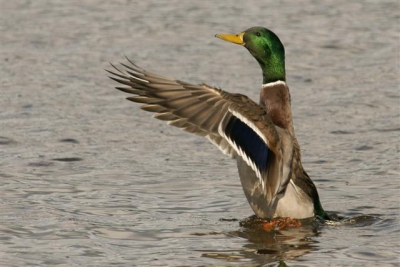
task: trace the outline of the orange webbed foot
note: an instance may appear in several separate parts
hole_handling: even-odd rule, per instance
[[[299,227],[301,226],[301,222],[297,219],[289,217],[285,218],[275,218],[271,220],[268,222],[264,222],[262,225],[263,229],[268,230],[266,231],[280,230],[284,230],[293,227]]]

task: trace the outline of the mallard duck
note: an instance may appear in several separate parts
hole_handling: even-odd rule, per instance
[[[302,166],[300,148],[294,132],[289,88],[286,83],[285,66],[285,49],[279,38],[272,31],[262,27],[253,27],[238,34],[216,34],[217,38],[245,47],[259,64],[262,70],[263,81],[258,104],[243,94],[234,94],[206,84],[191,84],[183,81],[167,78],[140,68],[128,59],[129,63],[123,65],[125,72],[112,65],[116,71],[107,71],[113,74],[110,78],[126,86],[116,88],[124,92],[135,95],[126,99],[142,104],[141,109],[156,113],[154,117],[190,133],[205,137],[220,149],[222,153],[236,160],[240,179],[245,195],[252,209],[257,216],[264,219],[283,218],[288,217],[300,219],[316,216],[326,219],[330,219],[322,207],[316,187]]]

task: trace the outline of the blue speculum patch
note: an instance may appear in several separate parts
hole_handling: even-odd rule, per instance
[[[238,118],[232,115],[224,131],[227,137],[231,139],[237,146],[241,148],[243,152],[247,155],[256,166],[259,170],[261,174],[265,173],[267,171],[268,163],[268,157],[270,150],[258,134],[252,129]]]

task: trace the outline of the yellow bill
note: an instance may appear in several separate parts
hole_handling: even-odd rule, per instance
[[[241,45],[245,45],[245,41],[244,43],[243,38],[244,32],[242,32],[240,33],[235,35],[231,34],[216,34],[215,37],[219,38],[228,42],[229,42]]]

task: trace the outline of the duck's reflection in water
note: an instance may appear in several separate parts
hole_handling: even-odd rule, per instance
[[[318,242],[315,237],[319,235],[320,231],[323,226],[350,226],[361,227],[372,224],[380,220],[377,216],[361,215],[353,217],[342,217],[335,214],[330,214],[331,220],[326,220],[314,218],[300,220],[302,226],[296,227],[292,227],[282,230],[278,230],[268,231],[264,229],[265,221],[254,216],[252,216],[240,222],[241,229],[235,231],[231,231],[223,234],[230,236],[243,238],[249,241],[239,250],[219,251],[211,251],[203,253],[202,256],[231,262],[242,262],[241,266],[256,266],[268,264],[275,264],[267,266],[276,266],[281,267],[286,266],[285,260],[291,260],[306,254],[312,251],[318,250]]]
[[[318,235],[322,223],[315,219],[301,220],[302,226],[298,227],[289,228],[285,230],[275,231],[266,231],[262,225],[263,221],[254,216],[246,219],[240,222],[241,228],[236,231],[232,231],[224,234],[231,236],[243,238],[250,241],[242,247],[242,249],[235,251],[231,250],[227,251],[212,251],[203,253],[202,256],[231,262],[242,262],[244,267],[248,263],[249,266],[260,265],[276,262],[277,266],[286,266],[284,261],[296,258],[303,255],[313,250],[317,249],[317,242],[312,238]]]

